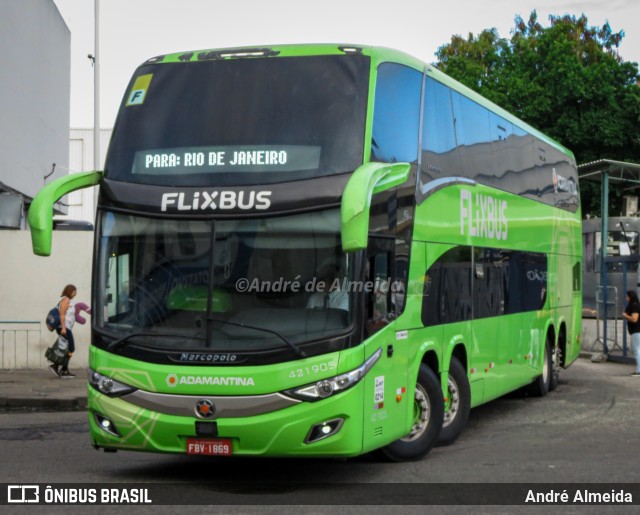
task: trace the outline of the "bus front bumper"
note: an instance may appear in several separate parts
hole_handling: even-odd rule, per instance
[[[231,454],[241,456],[325,456],[348,457],[361,454],[363,449],[363,415],[362,411],[363,385],[359,384],[351,389],[329,398],[316,402],[304,402],[268,413],[253,416],[215,419],[216,434],[209,437],[196,431],[196,422],[203,422],[198,416],[179,416],[146,409],[128,402],[123,398],[109,397],[88,386],[89,423],[91,439],[96,448],[187,454],[187,440],[195,438],[201,439],[214,438],[231,442]],[[330,436],[317,435],[317,428],[330,421],[335,421]],[[190,395],[195,405],[200,397]],[[314,441],[308,442],[311,433]]]

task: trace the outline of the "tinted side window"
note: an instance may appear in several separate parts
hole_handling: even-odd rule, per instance
[[[489,119],[489,111],[475,102],[454,92],[454,110],[456,121],[456,137],[460,147],[460,156],[462,169],[465,177],[475,178],[479,175],[493,175],[492,141]]]
[[[545,255],[532,253],[521,253],[524,275],[522,276],[525,286],[523,289],[523,302],[522,311],[532,311],[542,309],[546,301],[547,285],[547,258]]]
[[[505,299],[509,266],[508,257],[503,256],[502,251],[496,249],[474,248],[473,304],[474,310],[473,315],[475,319],[492,317],[501,315],[505,313]]]
[[[573,212],[577,210],[579,203],[577,172],[575,165],[565,153],[531,134],[480,104],[427,77],[423,126],[423,138],[421,180],[422,184],[441,178],[464,177],[485,185],[503,190]]]
[[[421,175],[422,183],[442,177],[460,176],[458,157],[456,150],[457,144],[455,134],[455,129],[451,97],[451,89],[427,77],[423,121],[423,133]]]
[[[496,114],[491,112],[489,115],[492,145],[493,163],[493,167],[495,175],[498,180],[514,169],[514,163],[512,163],[511,156],[515,154],[511,147],[513,143],[513,131],[512,124]]]
[[[508,313],[516,313],[542,309],[546,300],[547,282],[547,258],[544,254],[540,254],[527,252],[513,251],[511,255],[509,275],[509,308]]]
[[[425,326],[430,326],[539,310],[543,308],[546,300],[547,284],[547,257],[543,254],[492,248],[475,248],[459,246],[452,249],[442,255],[429,269],[426,275],[422,311],[422,321]],[[579,263],[577,274],[574,267],[574,289],[579,282]]]
[[[430,326],[470,320],[472,316],[471,271],[472,264],[471,255],[471,248],[459,246],[445,252],[429,269],[425,277],[424,296],[422,310],[422,321],[425,326]]]
[[[390,63],[383,63],[378,69],[378,75],[375,96],[371,160],[382,162],[417,162],[418,144],[420,100],[422,83],[422,73],[401,65]]]

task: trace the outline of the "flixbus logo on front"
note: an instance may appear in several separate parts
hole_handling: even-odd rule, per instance
[[[467,234],[475,238],[502,240],[506,240],[508,235],[508,223],[507,212],[508,204],[506,200],[500,200],[494,197],[477,193],[473,194],[468,190],[460,189],[460,234],[463,235]]]
[[[179,192],[167,192],[162,195],[161,206],[161,211],[165,212],[172,208],[180,211],[228,210],[234,209],[249,210],[253,209],[260,210],[265,210],[269,208],[271,204],[270,198],[272,191],[232,191],[224,190],[222,191],[204,191],[191,193]]]

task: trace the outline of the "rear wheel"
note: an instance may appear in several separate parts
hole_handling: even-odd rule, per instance
[[[386,457],[394,461],[416,460],[420,458],[429,452],[437,440],[442,427],[444,414],[444,403],[440,383],[435,373],[426,364],[421,364],[415,389],[413,411],[413,424],[410,432],[406,437],[399,439],[383,448],[382,451]]]
[[[457,358],[452,357],[449,369],[448,390],[446,405],[447,409],[444,414],[443,425],[438,441],[438,445],[448,445],[454,442],[462,432],[468,420],[470,409],[471,400],[470,387],[466,371]]]
[[[552,352],[551,367],[551,375],[549,387],[549,391],[553,391],[557,387],[559,380],[559,375],[561,367],[560,365],[562,357],[561,351],[559,347],[555,347],[554,351]]]
[[[549,341],[546,341],[542,373],[529,387],[529,393],[534,396],[542,397],[546,396],[550,389],[551,385],[552,368],[553,368],[552,362],[551,345]]]

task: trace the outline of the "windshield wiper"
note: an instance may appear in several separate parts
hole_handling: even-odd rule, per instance
[[[305,352],[297,346],[282,334],[276,331],[270,329],[259,327],[237,322],[233,322],[225,320],[213,318],[207,318],[208,321],[215,322],[232,325],[244,328],[260,331],[266,332],[274,335],[281,339],[288,346],[299,356],[303,358],[307,356]]]
[[[305,352],[298,347],[281,333],[273,330],[245,324],[241,323],[212,318],[211,321],[216,322],[223,323],[249,329],[266,332],[275,335],[294,351],[297,355],[303,358],[307,356]],[[148,332],[144,332],[132,332],[112,342],[107,345],[107,350],[112,351],[116,350],[126,344],[128,340],[134,337],[163,337],[185,338],[185,334],[173,334]],[[190,335],[189,338],[204,340],[206,339],[203,337]]]
[[[112,342],[107,345],[107,350],[110,351],[116,350],[125,344],[130,338],[143,336],[144,337],[158,337],[162,338],[169,337],[185,339],[186,334],[169,334],[165,333],[145,332],[132,332]],[[206,338],[202,337],[194,336],[190,335],[189,338],[204,340]]]

